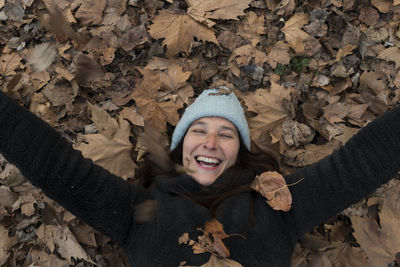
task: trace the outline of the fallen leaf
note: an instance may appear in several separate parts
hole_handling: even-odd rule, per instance
[[[118,43],[119,41],[119,46],[123,48],[125,51],[129,51],[140,45],[145,43],[149,41],[150,39],[148,35],[147,31],[144,25],[140,25],[136,27],[134,27],[125,33],[119,38]]]
[[[243,22],[244,23],[239,24],[238,30],[238,34],[251,40],[253,46],[255,46],[261,40],[261,36],[259,35],[265,34],[267,33],[267,29],[265,26],[265,19],[263,15],[259,16],[254,12],[249,12],[247,17],[246,18]]]
[[[190,44],[195,36],[199,40],[212,42],[218,45],[218,42],[213,31],[204,26],[196,21],[191,17],[185,14],[176,14],[166,10],[161,10],[157,16],[153,20],[153,24],[149,26],[149,32],[152,37],[156,39],[165,38],[161,45],[167,46],[167,54],[170,58],[180,52],[189,53]]]
[[[291,47],[295,50],[297,54],[301,54],[305,53],[306,49],[305,44],[306,41],[312,37],[305,32],[301,30],[301,27],[307,23],[308,23],[309,18],[307,14],[305,13],[296,13],[286,22],[284,26],[281,30],[285,35],[286,40]]]
[[[290,57],[288,44],[287,44],[282,41],[277,41],[274,45],[268,55],[268,59],[267,61],[270,66],[274,69],[276,68],[278,63],[282,64],[283,65],[288,65],[290,62],[291,57]]]
[[[388,61],[394,62],[396,66],[396,68],[397,70],[400,66],[400,49],[394,46],[395,47],[390,47],[386,49],[379,53],[380,54],[376,57],[379,59],[382,59]]]
[[[82,143],[75,147],[80,150],[85,157],[90,158],[97,164],[108,170],[112,173],[125,179],[133,177],[135,168],[137,167],[130,156],[130,152],[132,148],[132,145],[129,140],[130,132],[129,123],[121,118],[119,118],[118,124],[118,128],[114,130],[111,140],[102,134],[94,134],[84,135],[84,137],[87,141],[87,143]],[[107,132],[107,128],[103,131]]]
[[[267,203],[275,210],[281,210],[286,212],[291,209],[292,199],[291,194],[285,181],[282,175],[277,172],[272,172],[264,172],[260,175],[256,176],[256,177],[251,185],[252,189],[258,192],[267,199]]]
[[[135,107],[124,107],[120,114],[122,117],[122,118],[126,119],[132,123],[132,124],[140,126],[144,126],[144,119],[142,115],[138,113],[137,108]]]
[[[367,262],[364,266],[368,267],[377,266],[386,266],[395,259],[395,254],[399,252],[400,244],[400,233],[398,225],[400,220],[400,209],[399,194],[400,186],[399,182],[394,180],[383,192],[383,204],[379,213],[379,225],[375,217],[368,217],[352,216],[350,217],[354,231],[353,235],[367,256]]]
[[[188,14],[194,19],[208,26],[208,27],[212,27],[215,23],[208,19],[217,19],[230,20],[228,19],[237,20],[237,16],[245,15],[243,11],[246,9],[251,1],[249,0],[222,0],[218,1],[212,0],[186,0],[189,6],[188,10]]]
[[[83,1],[79,8],[75,13],[75,17],[80,20],[80,24],[86,26],[95,24],[100,24],[102,21],[102,17],[103,11],[107,4],[107,0],[86,0],[88,1]]]
[[[244,93],[237,91],[237,95],[243,99],[249,111],[255,112],[257,115],[253,117],[248,118],[249,126],[250,130],[253,131],[257,130],[270,131],[278,124],[282,122],[287,119],[291,118],[291,114],[282,103],[283,100],[290,101],[290,90],[282,86],[271,81],[271,87],[269,90],[265,89],[258,89],[252,94],[248,93]]]
[[[22,58],[16,53],[11,53],[9,54],[2,54],[0,57],[0,75],[4,77],[14,75],[16,74],[15,70],[22,67],[23,66],[21,62]]]
[[[371,0],[371,4],[377,8],[380,12],[385,13],[389,13],[392,5],[392,1],[390,0]]]
[[[4,226],[0,224],[0,265],[2,265],[6,263],[8,259],[9,255],[9,249],[17,243],[17,241],[16,237],[9,237],[9,232]]]
[[[67,260],[69,264],[73,264],[72,258],[78,259],[82,259],[88,262],[93,263],[85,251],[81,246],[69,229],[68,227],[64,226],[64,227],[52,225],[46,225],[42,224],[37,230],[36,232],[38,236],[46,245],[50,250],[52,252],[57,248],[58,253]]]
[[[304,148],[294,149],[289,149],[285,151],[284,156],[284,162],[291,166],[298,167],[302,167],[310,165],[317,162],[327,156],[333,153],[334,150],[337,149],[338,144],[328,143],[323,145],[307,144]]]
[[[171,62],[168,67],[167,71],[161,73],[160,78],[161,85],[161,89],[166,89],[169,91],[174,91],[186,85],[186,80],[190,77],[191,73],[192,72],[183,72],[182,67],[181,67],[175,62]]]
[[[378,22],[379,18],[379,14],[377,10],[376,9],[369,6],[363,6],[360,11],[359,16],[359,20],[364,23],[371,26],[376,24]]]
[[[334,62],[338,62],[339,61],[344,57],[348,55],[353,53],[353,51],[357,46],[349,44],[348,44],[344,47],[339,49],[338,54],[337,52],[336,57],[334,61]]]

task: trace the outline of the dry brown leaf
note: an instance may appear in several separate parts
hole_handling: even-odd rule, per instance
[[[8,236],[9,232],[4,226],[0,224],[0,265],[2,265],[6,263],[9,256],[9,249],[17,243],[17,241],[16,237],[10,237]]]
[[[62,267],[68,267],[70,266],[67,261],[58,259],[54,254],[47,254],[46,252],[37,250],[35,249],[31,249],[33,250],[30,250],[28,255],[27,258],[31,258],[32,260],[32,264],[35,264],[35,266],[46,267],[55,267],[53,266]]]
[[[377,10],[375,8],[368,6],[363,6],[361,9],[358,17],[360,21],[370,26],[374,25],[378,22],[379,18],[379,14]]]
[[[281,30],[285,35],[286,40],[289,45],[299,54],[304,54],[306,50],[305,42],[312,38],[307,33],[301,30],[301,27],[307,23],[309,19],[308,15],[305,13],[296,13],[286,22],[284,26]]]
[[[85,135],[84,137],[87,141],[87,143],[82,143],[75,147],[80,150],[84,156],[93,160],[97,164],[108,170],[112,173],[125,179],[133,177],[136,165],[130,156],[130,152],[132,148],[132,145],[129,140],[130,132],[129,123],[121,118],[119,118],[118,127],[112,134],[111,140],[102,134],[93,134]],[[107,128],[103,131],[107,132]]]
[[[148,35],[147,31],[144,25],[140,25],[136,27],[134,27],[125,33],[119,38],[118,43],[119,41],[119,46],[123,48],[125,51],[129,51],[140,45],[145,43],[149,41],[150,39]]]
[[[81,246],[67,226],[62,227],[57,225],[46,225],[42,224],[36,231],[38,238],[42,240],[50,250],[52,252],[57,248],[58,253],[67,260],[69,264],[73,264],[72,258],[79,259],[83,259],[88,262],[93,263],[85,251]]]
[[[267,29],[265,26],[265,19],[263,15],[259,16],[254,12],[249,12],[247,17],[246,18],[238,27],[238,34],[251,40],[253,46],[255,46],[261,39],[261,34],[265,34],[267,33]]]
[[[270,66],[274,69],[276,68],[278,63],[282,64],[283,65],[288,65],[290,62],[291,57],[290,57],[288,44],[287,44],[282,41],[279,41],[275,43],[270,52],[268,55],[268,59],[267,61]]]
[[[126,119],[132,123],[132,124],[140,126],[144,126],[144,119],[142,115],[138,113],[137,108],[135,107],[124,107],[120,114],[122,117],[122,118]]]
[[[86,26],[100,24],[102,21],[102,17],[103,11],[107,4],[107,0],[86,0],[88,1],[83,1],[79,8],[75,13],[75,17],[80,20],[80,24]]]
[[[97,244],[94,231],[91,227],[84,223],[80,223],[80,224],[72,226],[72,228],[71,229],[77,240],[82,243],[93,247],[97,247]]]
[[[364,71],[360,77],[360,87],[364,89],[370,88],[368,89],[370,89],[377,95],[387,88],[384,77],[381,73],[370,71],[372,72],[366,71],[365,73]]]
[[[342,49],[341,47],[336,55],[336,57],[334,61],[334,62],[338,62],[339,61],[344,57],[350,54],[352,54],[354,49],[358,47],[357,46],[349,44],[346,44]]]
[[[208,26],[208,27],[212,27],[215,23],[208,19],[217,19],[230,20],[228,19],[237,20],[237,16],[245,15],[243,11],[247,8],[251,0],[222,0],[218,1],[212,0],[186,0],[189,6],[188,10],[188,14],[194,19]]]
[[[120,126],[117,121],[108,114],[104,109],[92,104],[88,103],[91,111],[91,118],[92,122],[96,125],[97,130],[102,134],[109,139],[113,138],[114,134],[116,134],[120,127]]]
[[[249,123],[249,127],[251,131],[259,130],[270,131],[278,124],[282,122],[287,119],[291,118],[291,113],[287,109],[282,103],[282,101],[290,101],[291,97],[290,94],[290,90],[282,86],[271,81],[271,87],[269,90],[265,89],[258,89],[252,94],[248,93],[244,93],[237,91],[237,95],[243,99],[248,108],[248,110],[257,113],[257,115],[248,119]]]
[[[175,91],[182,87],[186,85],[186,80],[190,77],[191,73],[192,72],[183,72],[182,67],[181,67],[176,63],[178,62],[170,62],[170,63],[166,72],[162,72],[160,76],[161,88],[161,89],[165,89],[169,91]]]
[[[153,24],[149,26],[149,32],[152,37],[156,39],[165,38],[161,45],[167,46],[167,55],[171,57],[180,52],[189,53],[190,45],[194,37],[195,37],[199,40],[212,42],[218,45],[218,42],[213,31],[199,23],[189,16],[184,14],[176,14],[166,10],[161,10],[157,16],[153,20]]]
[[[400,213],[400,203],[399,198],[400,186],[399,181],[394,180],[393,182],[389,183],[389,186],[385,188],[383,195],[384,201],[380,212],[379,213],[379,225],[374,217],[368,217],[350,216],[354,231],[353,234],[359,244],[366,254],[367,256],[367,262],[364,266],[368,267],[383,266],[388,266],[395,258],[395,254],[400,251],[400,233],[399,229]]]
[[[27,61],[31,66],[35,72],[41,72],[47,69],[52,63],[57,56],[57,50],[55,45],[50,43],[41,43],[43,44],[36,45],[33,49],[29,51],[29,54],[27,58]]]
[[[396,68],[397,70],[400,66],[400,49],[396,47],[390,47],[380,52],[377,58],[380,59],[382,59],[388,61],[395,62]]]
[[[389,13],[392,5],[392,0],[371,0],[371,4],[377,8],[380,12],[385,13]]]
[[[286,182],[282,175],[277,172],[272,172],[264,172],[260,175],[255,178],[251,186],[252,189],[258,192],[267,199],[267,203],[275,210],[281,210],[286,212],[291,209],[292,199],[291,194],[289,190]]]
[[[21,62],[22,58],[16,53],[11,53],[9,54],[2,54],[0,57],[0,75],[4,77],[14,75],[16,74],[15,70],[24,66]]]
[[[229,59],[228,60],[229,62],[234,60],[240,65],[249,65],[252,60],[254,59],[254,64],[261,66],[268,60],[268,58],[266,54],[255,47],[249,44],[237,48],[233,51]]]

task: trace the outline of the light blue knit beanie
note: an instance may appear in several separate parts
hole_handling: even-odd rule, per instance
[[[191,105],[187,107],[182,117],[175,128],[172,138],[170,149],[174,150],[186,133],[191,124],[198,119],[204,117],[210,117],[212,116],[225,118],[234,124],[238,130],[247,149],[250,150],[250,135],[248,126],[243,109],[234,93],[224,94],[217,94],[221,91],[217,89],[209,89],[203,91]]]

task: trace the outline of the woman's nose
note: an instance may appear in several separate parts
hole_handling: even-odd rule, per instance
[[[217,138],[215,134],[208,134],[206,137],[206,139],[204,143],[204,147],[208,149],[212,149],[216,148],[217,144]]]

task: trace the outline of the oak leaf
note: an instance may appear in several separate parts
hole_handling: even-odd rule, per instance
[[[199,40],[212,42],[218,45],[218,42],[213,31],[209,29],[205,26],[199,23],[191,17],[185,14],[177,14],[163,9],[153,20],[153,24],[149,26],[149,32],[152,37],[156,39],[165,38],[161,45],[167,46],[167,55],[170,57],[180,52],[189,53],[190,44],[195,36]]]
[[[312,38],[309,34],[301,30],[301,27],[308,23],[309,18],[306,13],[296,13],[286,22],[284,26],[281,30],[285,35],[286,40],[289,45],[295,50],[297,54],[304,54],[306,51],[306,41]]]
[[[267,203],[275,210],[281,210],[286,212],[290,210],[292,202],[292,197],[285,180],[282,175],[277,172],[272,172],[264,172],[260,175],[256,177],[251,185],[252,189],[258,192],[267,199]]]
[[[81,143],[76,148],[82,151],[82,154],[86,157],[90,158],[97,164],[108,170],[112,173],[125,179],[133,177],[136,166],[130,156],[132,145],[129,140],[130,132],[130,128],[129,123],[121,118],[119,118],[118,122],[106,113],[102,115],[98,112],[92,110],[92,117],[99,126],[101,133],[99,134],[94,134],[84,135],[84,137],[87,141],[87,143]],[[96,116],[103,116],[105,117],[101,120]]]

